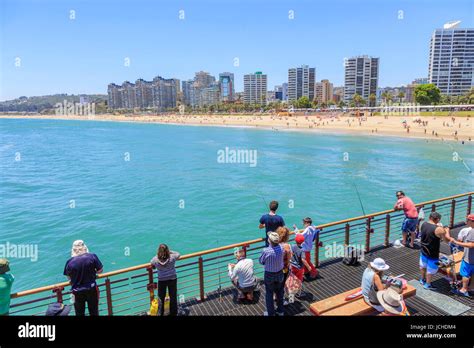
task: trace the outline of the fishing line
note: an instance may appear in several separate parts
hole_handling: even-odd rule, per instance
[[[464,166],[468,171],[471,175],[472,172],[471,168],[468,166],[464,160],[454,148],[451,144],[447,143],[450,148],[452,149],[453,153],[456,153],[458,159],[462,162]]]

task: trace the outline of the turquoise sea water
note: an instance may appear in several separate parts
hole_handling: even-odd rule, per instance
[[[392,208],[395,190],[402,189],[416,202],[462,193],[473,189],[473,177],[460,162],[452,161],[452,148],[446,143],[415,139],[276,131],[239,128],[204,127],[82,121],[0,119],[0,243],[38,244],[39,258],[34,263],[27,259],[11,259],[11,267],[16,279],[13,292],[63,281],[62,270],[70,252],[71,243],[76,239],[83,239],[102,260],[107,271],[148,262],[154,254],[159,243],[165,242],[173,249],[186,253],[260,237],[264,234],[257,228],[259,217],[267,211],[266,203],[274,199],[280,201],[280,211],[288,226],[300,222],[302,217],[310,215],[317,224],[362,215],[354,184],[358,187],[366,213]],[[217,152],[226,148],[257,150],[257,165],[218,163]],[[474,169],[474,145],[453,143],[454,148],[470,167]],[[344,162],[345,151],[350,158]]]

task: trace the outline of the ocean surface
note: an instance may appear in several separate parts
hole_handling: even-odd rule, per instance
[[[474,144],[444,143],[439,141],[376,136],[364,136],[278,131],[244,128],[203,127],[90,121],[0,119],[0,243],[38,245],[38,259],[10,258],[12,271],[16,277],[13,292],[64,281],[63,268],[74,240],[83,239],[92,251],[99,255],[107,271],[148,262],[155,253],[159,243],[167,243],[172,249],[186,253],[261,237],[264,233],[257,228],[260,216],[267,211],[267,204],[274,199],[280,202],[279,212],[289,226],[300,222],[303,217],[310,216],[316,224],[362,215],[362,208],[356,194],[358,189],[365,213],[374,212],[391,208],[395,200],[395,191],[402,189],[416,202],[439,198],[472,190],[474,186],[473,176],[460,161],[453,161],[453,147],[469,167],[474,168]],[[219,160],[219,150],[229,153],[238,149],[257,155],[255,163],[232,163],[230,155]]]

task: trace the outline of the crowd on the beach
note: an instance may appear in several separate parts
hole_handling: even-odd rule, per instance
[[[310,217],[302,218],[302,230],[293,224],[295,236],[293,245],[288,242],[292,231],[285,225],[284,218],[277,214],[278,202],[273,200],[269,205],[269,212],[261,216],[258,227],[265,230],[265,245],[258,260],[264,270],[263,283],[265,287],[265,302],[266,310],[263,314],[269,316],[284,316],[287,304],[304,295],[303,283],[312,281],[318,278],[318,271],[312,261],[312,252],[321,230],[316,227]],[[468,215],[465,228],[460,231],[456,238],[451,237],[449,228],[441,226],[441,214],[433,210],[426,221],[422,207],[418,209],[411,199],[405,195],[403,191],[398,191],[396,195],[397,199],[393,209],[403,211],[405,217],[402,224],[402,239],[400,246],[415,248],[415,240],[419,240],[420,250],[419,266],[420,270],[420,282],[425,290],[436,290],[432,283],[433,277],[438,271],[440,263],[440,241],[448,242],[452,249],[462,250],[464,254],[460,269],[462,280],[459,288],[453,287],[452,291],[457,295],[469,297],[469,284],[474,272],[474,214]],[[70,280],[72,299],[76,316],[85,316],[86,305],[90,316],[99,316],[99,291],[96,281],[97,277],[103,270],[103,266],[97,255],[90,252],[83,240],[75,240],[71,249],[71,256],[66,262],[63,273]],[[384,277],[384,273],[390,266],[380,257],[369,263],[362,276],[360,294],[368,305],[384,315],[409,315],[402,293],[402,287],[394,285],[397,279]],[[174,316],[178,315],[178,305],[177,296],[178,278],[175,264],[180,258],[180,253],[170,250],[166,244],[160,244],[155,255],[149,263],[156,270],[159,305],[157,315],[164,315],[165,301],[169,300],[169,315]],[[237,292],[237,301],[254,301],[254,292],[258,290],[260,283],[254,272],[254,261],[246,255],[246,248],[241,248],[234,251],[236,262],[228,264],[228,275]],[[7,259],[0,259],[0,315],[9,315],[11,290],[14,279]],[[69,314],[71,307],[58,302],[49,305],[46,311],[47,316],[64,316]]]

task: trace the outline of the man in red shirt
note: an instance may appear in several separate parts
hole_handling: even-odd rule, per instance
[[[405,195],[403,191],[397,191],[396,193],[397,201],[394,207],[394,210],[404,210],[405,218],[402,224],[402,236],[403,240],[402,242],[404,246],[407,246],[407,236],[410,232],[410,247],[413,248],[416,234],[416,228],[418,220],[418,212],[415,205],[411,199]]]

